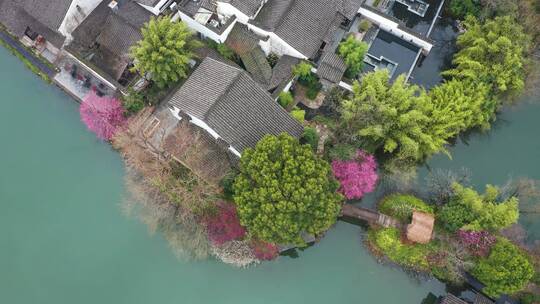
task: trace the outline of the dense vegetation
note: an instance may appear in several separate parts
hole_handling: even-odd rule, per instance
[[[142,29],[142,34],[143,38],[132,48],[131,54],[134,59],[134,69],[138,71],[141,75],[149,76],[158,87],[163,88],[182,79],[187,77],[190,67],[190,61],[195,57],[194,50],[201,45],[199,41],[194,39],[193,32],[182,22],[171,22],[171,17],[152,18]]]
[[[235,181],[234,187],[235,193],[234,198],[242,226],[246,227],[251,235],[268,242],[283,244],[294,244],[302,246],[306,243],[303,238],[304,234],[318,235],[328,229],[336,220],[341,207],[342,196],[336,193],[338,186],[337,182],[332,179],[330,165],[314,155],[310,146],[306,145],[300,145],[298,141],[286,133],[278,136],[267,135],[258,143],[254,149],[248,148],[243,152],[240,163],[240,172]]]
[[[357,40],[353,35],[349,35],[346,40],[345,40],[339,44],[338,51],[339,56],[341,56],[347,66],[346,74],[348,78],[355,78],[360,72],[363,66],[363,61],[366,54],[368,50],[368,44],[365,42]]]

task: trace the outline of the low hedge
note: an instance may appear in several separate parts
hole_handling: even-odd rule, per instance
[[[414,196],[405,194],[393,194],[387,196],[383,198],[379,204],[378,209],[383,213],[396,218],[403,222],[407,222],[411,220],[412,215],[413,211],[420,211],[429,213],[434,214],[434,209],[430,206],[420,199]]]

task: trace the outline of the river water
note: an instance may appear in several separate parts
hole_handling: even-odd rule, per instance
[[[193,262],[180,261],[174,257],[162,237],[149,235],[144,225],[123,215],[120,206],[123,189],[123,166],[120,157],[108,145],[98,141],[79,121],[76,104],[58,89],[44,83],[30,72],[15,58],[0,47],[0,243],[0,303],[20,304],[97,303],[131,304],[146,303],[233,303],[237,304],[276,303],[401,303],[417,304],[430,292],[439,295],[444,293],[444,285],[436,281],[417,282],[398,269],[378,264],[364,249],[360,239],[362,228],[341,222],[318,244],[301,253],[298,260],[286,257],[248,269],[236,269],[215,261]],[[540,110],[538,105],[523,104],[506,112],[489,135],[472,137],[468,145],[460,144],[452,149],[454,159],[450,161],[441,156],[430,162],[430,166],[451,167],[469,166],[478,184],[500,182],[510,173],[540,178],[539,156],[540,148],[538,137]]]

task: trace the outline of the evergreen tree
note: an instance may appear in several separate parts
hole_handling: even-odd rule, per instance
[[[494,117],[495,111],[497,106],[496,101],[488,96],[489,87],[482,83],[476,84],[465,81],[455,80],[450,80],[430,90],[429,96],[434,107],[432,117],[433,131],[440,133],[441,136],[448,137],[453,137],[457,135],[461,132],[470,128],[477,127],[484,129],[489,128],[489,123]]]
[[[522,27],[511,17],[497,17],[482,24],[476,18],[469,16],[464,23],[467,31],[458,37],[457,44],[460,50],[453,58],[454,68],[444,72],[444,75],[466,80],[473,83],[486,83],[490,88],[492,94],[496,96],[503,94],[516,94],[523,90],[525,74],[525,55],[529,45],[529,38],[523,31]]]
[[[360,145],[370,151],[381,150],[403,166],[413,166],[418,162],[435,153],[442,150],[448,135],[435,133],[431,121],[439,121],[431,115],[434,114],[432,105],[426,93],[417,86],[407,84],[403,75],[399,76],[393,83],[389,83],[389,75],[385,69],[364,75],[362,82],[353,84],[353,97],[349,100],[343,100],[341,114],[341,125],[339,129],[341,139],[347,142]]]
[[[329,164],[315,156],[309,145],[300,145],[297,139],[284,133],[278,136],[267,135],[258,143],[254,149],[248,148],[243,152],[240,163],[240,172],[235,181],[234,187],[235,193],[234,198],[241,224],[246,227],[251,236],[264,241],[281,244],[293,244],[303,246],[305,243],[302,237],[305,233],[317,235],[327,230],[336,220],[341,207],[342,196],[336,193],[339,184],[331,178],[331,170]]]
[[[200,46],[200,42],[194,39],[193,34],[187,26],[182,22],[172,22],[170,17],[153,18],[142,28],[142,40],[137,43],[131,50],[131,56],[135,59],[133,68],[143,75],[148,74],[155,83],[161,88],[165,87],[182,79],[187,77],[189,69],[189,61],[195,57],[194,50]]]

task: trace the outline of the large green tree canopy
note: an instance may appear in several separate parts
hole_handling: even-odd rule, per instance
[[[467,31],[457,38],[457,44],[460,51],[455,55],[453,60],[454,68],[444,72],[444,75],[466,80],[473,83],[482,82],[488,84],[494,95],[518,93],[524,89],[525,69],[525,54],[529,46],[529,37],[524,33],[523,29],[513,18],[508,16],[495,18],[482,23],[472,16],[468,16],[464,24]]]
[[[341,112],[342,117],[339,130],[341,139],[350,143],[358,143],[367,150],[375,151],[381,149],[394,159],[404,164],[414,165],[419,161],[432,154],[442,150],[448,136],[444,134],[437,134],[432,127],[433,116],[432,118],[433,107],[426,93],[417,86],[407,84],[403,75],[399,76],[392,84],[389,79],[389,73],[385,70],[381,70],[365,75],[360,83],[355,83],[353,87],[353,98],[343,101]]]
[[[160,87],[165,87],[186,77],[189,70],[189,62],[194,56],[194,50],[200,46],[200,42],[194,39],[193,34],[187,26],[182,22],[172,22],[170,17],[152,18],[142,29],[142,34],[143,38],[131,49],[131,56],[135,59],[133,68],[143,74],[149,74],[154,82]]]
[[[534,274],[533,268],[526,254],[507,240],[503,239],[499,239],[492,249],[488,257],[481,259],[473,269],[472,274],[483,283],[486,285],[484,290],[488,295],[496,297],[504,293],[508,294],[512,294],[522,290],[527,284]]]
[[[262,240],[282,244],[305,245],[302,235],[306,233],[316,235],[328,229],[336,220],[341,207],[342,196],[336,193],[338,186],[336,181],[332,179],[330,166],[324,161],[315,156],[308,145],[300,145],[298,140],[284,133],[278,136],[267,135],[258,143],[254,149],[248,148],[242,154],[240,165],[240,173],[235,180],[234,187],[235,193],[234,197],[241,223],[246,227],[251,235]]]

